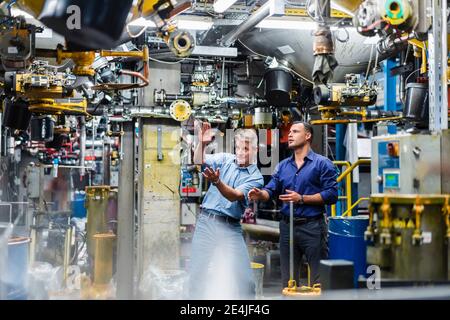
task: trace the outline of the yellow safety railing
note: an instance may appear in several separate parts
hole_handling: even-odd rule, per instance
[[[333,164],[340,166],[346,166],[346,170],[340,174],[337,180],[338,183],[342,181],[345,177],[346,192],[345,196],[339,196],[339,200],[345,199],[347,203],[347,209],[342,216],[348,215],[351,216],[352,209],[362,201],[364,200],[368,200],[368,198],[359,198],[352,206],[352,173],[354,169],[360,165],[365,164],[370,164],[372,160],[368,159],[358,159],[355,163],[351,164],[350,162],[346,161],[333,161]],[[335,204],[331,206],[331,214],[333,217],[336,216],[336,206]]]
[[[369,197],[362,197],[360,198],[346,211],[342,214],[342,216],[346,216],[348,213],[351,217],[351,213],[354,208],[355,207],[361,202],[367,200],[369,200]]]

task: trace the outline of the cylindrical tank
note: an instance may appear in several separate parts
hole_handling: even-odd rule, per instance
[[[84,191],[80,192],[76,192],[74,195],[74,199],[72,202],[72,217],[81,218],[85,218],[86,216],[86,212],[85,203],[86,195]]]
[[[291,74],[287,71],[281,68],[274,68],[269,70],[264,74],[265,86],[265,98],[269,104],[269,105],[277,107],[288,107],[291,101],[292,78]]]
[[[261,129],[266,128],[271,128],[272,126],[272,113],[269,108],[255,108],[255,112],[254,119],[253,118],[254,123],[253,123],[255,127]]]
[[[354,282],[356,286],[359,275],[366,275],[366,243],[364,239],[364,233],[366,230],[370,219],[366,216],[354,216],[352,217],[330,217],[329,222],[329,259],[342,259],[352,261],[354,264]]]
[[[27,298],[26,291],[26,283],[28,270],[29,254],[29,248],[30,238],[20,237],[13,237],[8,240],[8,247],[6,259],[6,270],[2,271],[2,275],[0,277],[0,291],[2,298],[10,300],[19,300]]]
[[[89,255],[92,260],[95,256],[95,248],[94,235],[100,233],[106,233],[109,231],[107,215],[107,209],[109,200],[110,192],[110,186],[92,186],[90,187],[86,187],[86,204],[85,204],[87,211],[87,225],[86,229],[87,235],[87,250]]]
[[[22,100],[14,101],[14,102],[8,99],[5,99],[3,109],[3,125],[6,127],[19,130],[26,130],[30,123],[31,117],[31,113],[28,108],[28,103]]]
[[[308,29],[294,29],[286,31],[285,29],[270,29],[256,28],[240,36],[239,40],[252,50],[262,55],[274,57],[279,61],[283,60],[287,62],[289,67],[310,80],[312,80],[312,72],[315,61],[313,50],[313,45],[314,37],[311,35],[314,30]],[[359,34],[355,28],[340,28],[335,31],[335,35],[341,39],[347,39],[347,31],[349,39],[344,42],[335,41],[335,57],[339,64],[333,72],[333,78],[329,81],[337,83],[345,81],[345,75],[352,73],[365,73],[370,59],[371,45],[365,43],[368,38]],[[377,61],[382,61],[386,56],[380,54]],[[372,64],[376,55],[372,52]],[[289,49],[288,53],[283,53],[285,48]]]
[[[114,241],[116,237],[113,233],[99,233],[93,236],[95,242],[96,248],[95,253],[94,276],[94,285],[101,286],[107,286],[112,279],[113,269],[113,247]]]
[[[418,124],[424,126],[428,125],[429,119],[429,104],[428,83],[410,83],[406,85],[406,96],[404,112],[404,116],[405,118]]]

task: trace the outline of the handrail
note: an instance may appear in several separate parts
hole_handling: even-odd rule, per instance
[[[356,206],[361,202],[367,200],[369,200],[369,197],[362,197],[358,199],[350,208],[351,209],[349,209],[342,214],[342,217],[346,216],[348,213],[351,217],[351,213],[355,206]]]
[[[351,205],[351,191],[352,193],[351,186],[351,175],[347,174],[346,175],[346,195],[340,199],[346,199],[347,203],[347,207],[348,209]],[[333,164],[338,165],[345,166],[348,168],[347,169],[351,167],[351,163],[348,161],[333,161]],[[334,203],[331,207],[331,213],[333,217],[336,216],[336,206]],[[340,182],[344,176],[342,175],[348,170],[346,170],[337,178],[337,182]],[[338,179],[341,178],[340,180]]]
[[[345,177],[346,191],[346,195],[342,197],[339,197],[339,199],[346,199],[347,205],[347,209],[344,214],[349,214],[351,217],[351,210],[360,202],[362,198],[357,201],[352,206],[351,194],[352,196],[352,173],[355,168],[362,164],[370,164],[372,160],[368,159],[360,159],[352,164],[348,161],[333,161],[333,164],[347,167],[345,171],[340,174],[337,179],[338,183],[342,181]],[[336,216],[336,206],[334,203],[331,207],[331,214],[333,217]]]
[[[355,168],[361,164],[371,164],[371,160],[369,159],[359,159],[345,170],[337,179],[337,182],[339,182],[345,177],[351,173]]]

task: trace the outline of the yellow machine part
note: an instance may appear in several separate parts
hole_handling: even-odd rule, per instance
[[[60,65],[64,59],[72,59],[75,64],[73,71],[74,74],[80,76],[92,76],[95,74],[95,70],[91,66],[95,59],[95,51],[73,52],[67,52],[63,51],[61,47],[57,47],[57,61]]]
[[[30,100],[29,110],[34,113],[39,113],[57,115],[65,114],[66,115],[88,115],[87,110],[87,102],[84,98],[81,102],[57,102],[52,99],[40,99],[38,100]]]
[[[38,17],[41,12],[46,1],[47,0],[19,0],[15,3],[19,6],[19,8],[35,17]]]
[[[304,17],[308,16],[306,9],[300,8],[286,8],[285,11],[285,15],[288,16],[304,16]],[[330,16],[333,18],[351,18],[351,16],[339,10],[333,9],[331,9]]]
[[[341,7],[343,12],[353,12],[357,10],[357,9],[363,1],[364,0],[331,0],[333,6],[333,4],[337,7],[335,8]]]
[[[170,106],[170,114],[173,119],[179,121],[184,121],[188,120],[192,112],[191,107],[187,101],[183,100],[175,100]]]
[[[383,4],[380,7],[380,13],[384,20],[393,25],[399,25],[403,23],[410,17],[412,13],[412,9],[410,3],[405,0],[385,0]]]
[[[62,85],[63,79],[58,79],[57,76],[43,74],[21,73],[17,73],[16,76],[15,90],[18,95],[30,99],[50,99],[65,98],[65,91]],[[34,79],[41,77],[43,81],[54,84],[52,85],[50,84],[46,87],[36,87],[30,86]]]
[[[136,19],[140,17],[146,17],[151,15],[155,12],[154,7],[159,1],[157,0],[139,0],[136,5],[132,7],[131,11],[132,15],[132,20]]]
[[[112,233],[98,233],[93,236],[95,243],[96,248],[95,251],[94,274],[94,285],[107,286],[110,282],[112,278],[113,266],[113,253],[114,241],[117,237]]]

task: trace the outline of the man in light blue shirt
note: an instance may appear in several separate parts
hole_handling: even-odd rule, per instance
[[[248,192],[254,188],[259,188],[263,186],[263,178],[256,165],[257,147],[257,137],[254,130],[244,129],[238,129],[235,133],[235,154],[220,153],[212,155],[204,155],[206,143],[203,130],[197,124],[196,128],[200,140],[194,151],[194,163],[206,165],[203,175],[211,184],[203,200],[201,213],[198,217],[192,243],[192,249],[190,263],[190,274],[189,291],[191,299],[224,298],[254,298],[255,289],[248,251],[243,236],[240,221],[245,209],[248,205]],[[221,281],[225,288],[219,287]]]

